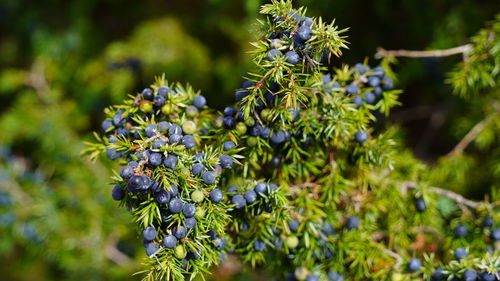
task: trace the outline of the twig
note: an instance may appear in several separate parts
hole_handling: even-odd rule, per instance
[[[438,187],[430,186],[429,189],[430,190],[435,193],[449,198],[455,201],[460,205],[466,206],[472,208],[477,208],[483,204],[485,203],[473,201],[465,198],[463,196],[452,191],[443,189]],[[413,182],[406,182],[402,184],[402,188],[405,190],[410,189],[415,189],[417,186],[417,184]]]
[[[108,243],[108,245],[106,245],[106,250],[105,252],[107,257],[111,260],[117,264],[121,265],[125,265],[130,263],[131,261],[130,257],[125,254],[118,249],[114,243]]]
[[[494,114],[491,114],[481,121],[474,126],[464,137],[446,156],[449,157],[462,153],[469,144],[486,128],[493,118]]]
[[[377,48],[377,51],[374,58],[380,59],[384,57],[442,57],[454,55],[459,54],[463,54],[464,56],[468,53],[473,49],[473,44],[466,44],[456,47],[447,49],[423,51],[419,50],[386,50],[381,47]]]

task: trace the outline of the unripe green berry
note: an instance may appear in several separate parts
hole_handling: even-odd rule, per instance
[[[161,112],[166,115],[171,114],[174,110],[174,106],[170,104],[166,104],[161,108]]]
[[[153,106],[151,102],[146,100],[144,100],[140,102],[140,110],[145,113],[151,112],[153,108]]]
[[[196,208],[196,211],[195,216],[198,217],[204,217],[206,213],[206,212],[205,208]]]
[[[299,243],[299,239],[295,236],[291,236],[286,238],[286,243],[288,247],[292,249],[297,247]]]
[[[195,190],[193,193],[192,191],[191,198],[194,202],[199,203],[203,201],[205,196],[204,195],[203,191],[199,190]]]
[[[247,140],[247,145],[250,147],[256,146],[258,142],[258,139],[255,137],[248,137]]]
[[[245,124],[249,127],[251,127],[255,125],[255,120],[254,118],[249,116],[245,121]]]
[[[192,121],[185,121],[182,126],[183,132],[190,135],[195,133],[197,128],[196,123],[195,123]]]
[[[223,117],[218,117],[215,121],[215,125],[217,128],[221,128],[223,125],[223,119],[224,121]]]
[[[247,130],[247,129],[246,125],[242,122],[238,122],[236,126],[236,131],[239,135],[243,135],[246,134]]]
[[[182,259],[185,258],[187,253],[185,249],[182,245],[177,245],[174,249],[174,254],[178,259]]]
[[[266,109],[268,108],[262,110],[260,115],[261,115],[262,120],[267,121],[272,121],[270,120],[271,118],[271,113],[270,109]]]
[[[186,109],[186,115],[189,117],[195,117],[199,113],[198,109],[194,106],[188,106]]]
[[[294,273],[296,279],[302,281],[306,279],[309,274],[309,272],[306,268],[302,267],[300,267],[296,269]]]

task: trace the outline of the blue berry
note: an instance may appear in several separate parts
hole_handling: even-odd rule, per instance
[[[147,256],[151,256],[159,250],[159,245],[152,243],[148,243],[146,246],[146,254]]]
[[[302,25],[311,26],[313,22],[313,20],[312,19],[308,17],[304,17],[301,22]]]
[[[176,155],[170,154],[164,159],[164,161],[163,162],[166,167],[173,170],[177,165],[178,161],[178,157]]]
[[[213,240],[217,238],[217,234],[216,234],[215,230],[211,229],[209,229],[206,234],[208,235],[211,240]]]
[[[112,196],[113,200],[119,201],[122,200],[125,195],[124,191],[123,191],[119,185],[115,185],[112,191]]]
[[[362,106],[364,101],[363,102],[363,98],[361,96],[357,96],[352,99],[352,103],[356,105],[358,108]]]
[[[373,90],[373,92],[376,97],[380,97],[382,95],[383,91],[381,87],[375,87]]]
[[[231,168],[233,164],[233,160],[232,159],[229,155],[225,154],[224,154],[220,156],[219,160],[221,167],[226,169],[227,168]]]
[[[225,107],[223,111],[223,115],[226,116],[232,116],[234,117],[236,115],[237,111],[235,108],[231,107]]]
[[[385,71],[383,67],[379,66],[378,66],[373,69],[374,71],[375,72],[376,72],[379,77],[384,77],[385,73]]]
[[[174,134],[169,137],[169,143],[171,144],[180,143],[182,140],[182,136],[177,134]]]
[[[382,88],[385,90],[389,90],[393,88],[393,80],[389,77],[384,77],[382,80],[381,85],[382,83]]]
[[[163,240],[163,247],[170,249],[172,249],[176,246],[177,242],[177,238],[175,236],[171,235],[166,235]]]
[[[182,137],[182,144],[188,149],[194,148],[196,143],[195,140],[195,138],[191,135],[186,135]]]
[[[245,191],[244,196],[245,199],[247,204],[251,204],[255,202],[257,200],[257,196],[256,192],[252,189]]]
[[[298,39],[302,41],[306,41],[309,40],[312,36],[312,31],[310,27],[306,25],[304,25],[300,27],[299,28],[296,35]]]
[[[253,246],[255,250],[255,251],[262,252],[266,247],[266,243],[261,240],[255,240]]]
[[[254,126],[250,128],[249,133],[250,135],[255,137],[260,136],[262,128],[261,126],[257,124],[257,125]]]
[[[194,229],[196,227],[197,223],[197,222],[196,218],[192,217],[185,219],[185,225],[187,229]]]
[[[344,276],[334,271],[330,271],[328,274],[328,276],[329,280],[334,281],[342,281],[344,280]]]
[[[206,105],[206,98],[204,96],[200,95],[196,96],[195,96],[193,100],[193,105],[199,109],[203,109]]]
[[[215,238],[213,241],[214,245],[219,249],[223,249],[225,247],[226,243],[224,239],[220,238]]]
[[[217,203],[221,202],[223,198],[223,194],[221,190],[216,188],[212,190],[211,189],[210,195],[210,199],[213,203]]]
[[[266,59],[270,61],[275,61],[275,57],[282,56],[282,54],[279,50],[275,49],[270,49],[272,50],[269,50],[267,54]]]
[[[196,212],[196,208],[194,204],[190,203],[183,205],[182,211],[185,217],[188,218],[189,218],[194,216]]]
[[[419,259],[415,258],[411,258],[408,262],[407,267],[408,265],[408,269],[412,272],[415,272],[421,269],[422,265],[422,263]]]
[[[193,175],[197,176],[201,174],[201,173],[205,171],[205,166],[204,168],[203,164],[199,163],[195,163],[192,167],[192,171]]]
[[[359,143],[359,144],[363,143],[367,140],[368,136],[368,134],[364,131],[357,131],[355,134],[355,141]]]
[[[366,71],[367,70],[364,64],[360,63],[356,63],[354,67],[356,71],[360,74],[364,74]]]
[[[289,51],[285,53],[285,55],[287,58],[287,62],[288,62],[294,65],[298,63],[300,59],[299,55],[294,51]]]
[[[157,202],[161,204],[165,204],[169,202],[171,196],[169,192],[165,190],[160,190],[162,191],[159,191],[155,198]]]
[[[309,274],[311,275],[308,275],[305,281],[319,281],[319,277],[318,276],[314,274]]]
[[[179,226],[174,228],[173,234],[177,239],[181,239],[185,237],[187,233],[187,229],[183,226]]]
[[[170,188],[168,191],[170,193],[171,197],[173,197],[177,196],[178,192],[178,187],[176,185],[172,184],[171,183]]]
[[[126,121],[126,119],[122,117],[125,112],[124,110],[118,110],[116,114],[113,116],[112,121],[113,125],[118,126],[119,126],[123,125]]]
[[[348,230],[350,230],[357,229],[359,226],[359,218],[356,216],[353,216],[349,217],[346,223],[346,226]]]
[[[259,195],[262,194],[266,194],[267,192],[267,183],[265,182],[259,182],[259,184],[258,182],[254,188],[255,192]]]
[[[240,209],[244,207],[246,205],[246,201],[245,198],[241,195],[238,194],[234,196],[231,199],[232,204],[234,204],[236,209]]]
[[[151,190],[156,193],[160,192],[162,189],[159,182],[158,181],[154,181],[154,179],[150,187]]]
[[[495,241],[500,241],[500,228],[495,228],[497,229],[493,229],[490,235],[490,237],[493,241],[497,242]]]
[[[183,208],[184,203],[183,203],[181,199],[177,198],[174,198],[170,200],[169,204],[169,208],[170,212],[175,214],[176,213],[180,213]]]
[[[103,131],[107,132],[113,125],[112,121],[107,119],[105,120],[101,123],[101,128],[102,126]]]
[[[431,281],[439,281],[444,280],[445,276],[444,277],[443,270],[445,270],[441,267],[439,267],[432,273],[431,277]]]
[[[216,176],[214,172],[210,171],[206,171],[208,172],[203,173],[202,178],[204,183],[210,185],[214,184],[216,180]]]
[[[161,97],[166,97],[171,91],[171,89],[167,86],[160,86],[158,89],[158,95],[163,96]]]
[[[483,272],[479,274],[480,280],[485,281],[493,281],[497,280],[496,277],[496,275],[485,271],[486,272]]]
[[[223,149],[224,151],[228,151],[235,147],[236,146],[234,142],[230,141],[227,141],[223,143]]]
[[[270,165],[274,168],[278,168],[280,164],[281,160],[280,157],[275,155],[271,158]]]
[[[284,142],[285,142],[286,138],[285,131],[283,130],[281,130],[277,132],[273,132],[270,139],[272,143],[276,144],[280,144]]]
[[[154,141],[153,142],[151,148],[154,149],[159,149],[166,144],[165,141],[161,140],[162,139],[158,139]]]
[[[417,210],[417,211],[422,212],[426,210],[427,208],[427,206],[425,200],[422,198],[417,198],[415,201],[415,206]]]
[[[289,229],[293,232],[296,232],[297,231],[299,227],[299,223],[296,219],[292,219],[288,224]]]
[[[232,116],[227,116],[223,118],[223,125],[224,125],[226,129],[234,129],[236,126],[236,119]]]
[[[260,135],[261,137],[266,139],[270,137],[271,131],[272,130],[268,127],[262,127],[261,130]]]
[[[494,223],[494,219],[490,216],[488,216],[484,218],[483,221],[483,226],[486,227],[492,227]]]
[[[153,241],[155,238],[157,233],[155,228],[151,226],[149,226],[144,229],[142,234],[144,239],[148,241]]]
[[[147,126],[145,130],[145,133],[147,137],[151,137],[155,136],[158,131],[158,126],[155,124],[151,124],[147,125]]]
[[[325,235],[329,235],[335,232],[335,230],[332,226],[332,225],[327,222],[324,222],[322,226],[322,231]]]
[[[159,131],[163,133],[164,132],[168,130],[170,126],[170,124],[166,121],[162,121],[158,123],[158,125]]]
[[[477,276],[478,278],[476,271],[475,271],[471,269],[467,269],[463,274],[463,276],[462,276],[464,281],[473,281],[477,280]]]
[[[187,256],[191,259],[200,259],[201,251],[201,249],[199,249],[196,251],[192,250],[194,249],[189,248],[187,252]]]
[[[462,248],[457,248],[454,253],[454,255],[455,259],[459,260],[467,256],[467,253],[466,249]]]
[[[375,87],[379,86],[380,82],[380,78],[376,76],[370,76],[372,77],[368,78],[368,82],[367,83],[369,87]]]
[[[170,135],[181,135],[183,131],[182,132],[182,128],[179,125],[175,124],[174,124],[169,127],[168,131]]]
[[[111,148],[106,151],[106,153],[107,157],[111,160],[115,160],[121,157],[123,155],[115,149],[113,148]]]
[[[155,152],[154,152],[150,154],[149,159],[149,163],[153,166],[158,166],[162,163],[163,159],[162,154]]]
[[[468,234],[468,230],[467,226],[463,225],[464,224],[460,224],[455,227],[454,232],[457,237],[463,237],[467,235]]]
[[[154,97],[153,102],[155,106],[160,107],[164,105],[165,103],[165,97],[161,96],[162,95],[158,95]]]
[[[344,89],[346,89],[346,93],[352,95],[357,94],[359,91],[359,87],[355,84],[350,84]]]
[[[376,100],[376,99],[375,95],[371,92],[366,92],[364,95],[364,99],[366,103],[370,104],[374,104]]]
[[[124,179],[128,179],[132,177],[134,174],[134,168],[128,165],[122,168],[120,172],[120,176]]]
[[[142,92],[143,98],[147,100],[152,100],[154,96],[153,90],[149,88],[145,88]]]

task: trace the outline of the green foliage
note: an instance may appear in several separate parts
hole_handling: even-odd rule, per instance
[[[325,281],[330,271],[340,272],[350,280],[425,280],[441,265],[449,279],[461,276],[466,269],[497,271],[500,260],[491,237],[492,228],[481,226],[482,219],[488,215],[499,221],[498,202],[474,202],[434,186],[453,184],[464,181],[463,173],[468,161],[453,154],[430,171],[428,166],[415,159],[397,140],[397,128],[372,129],[378,111],[387,115],[392,107],[399,105],[399,90],[390,90],[390,82],[384,74],[393,75],[389,68],[369,68],[367,62],[355,67],[343,66],[333,69],[329,75],[325,63],[340,55],[347,43],[335,24],[324,24],[322,18],[314,19],[311,24],[312,36],[302,42],[297,41],[298,30],[308,24],[297,20],[305,16],[305,9],[293,9],[290,1],[274,1],[260,9],[265,18],[259,21],[259,37],[252,52],[255,70],[247,74],[244,88],[238,90],[237,113],[225,113],[224,117],[205,107],[196,109],[192,105],[199,94],[189,86],[168,83],[162,75],[151,86],[154,96],[165,96],[165,104],[153,105],[146,94],[133,94],[122,104],[106,109],[107,122],[113,122],[105,137],[97,137],[98,143],[89,145],[86,153],[95,158],[104,152],[124,166],[133,161],[139,162],[133,169],[136,176],[153,180],[141,191],[134,189],[132,178],[114,176],[113,181],[125,195],[121,200],[129,209],[140,233],[146,226],[154,226],[159,234],[146,245],[158,245],[145,261],[144,280],[183,280],[186,274],[190,278],[210,272],[211,266],[219,263],[219,255],[228,251],[237,253],[242,261],[251,265],[263,264],[276,276],[283,278],[290,272],[298,281],[315,277]],[[186,224],[187,215],[155,199],[157,193],[171,191],[172,183],[180,189],[175,198],[196,205],[196,224],[173,250],[160,245],[164,236],[176,233],[176,228]],[[197,145],[191,149],[184,143],[171,142],[174,126],[187,127],[187,123],[196,127],[191,133]],[[368,92],[375,91],[378,86],[370,86],[372,78],[383,78],[380,86],[385,89],[382,98],[357,106],[351,101],[357,96],[365,99]],[[257,182],[266,182],[267,193],[255,201],[240,206],[236,198],[257,187]],[[221,204],[207,200],[195,202],[192,195],[196,191],[207,195],[215,188],[223,189],[227,195]],[[164,158],[174,155],[179,162],[173,167],[152,164],[152,153],[158,153]],[[406,263],[413,256],[425,261],[423,268],[411,272]],[[455,237],[452,230],[461,223],[470,226],[470,233],[464,237]],[[459,247],[467,247],[468,257],[455,261],[452,252]],[[295,64],[276,51],[283,53],[292,50],[300,54],[300,60]],[[209,171],[201,176],[191,171],[194,163],[200,163]],[[417,198],[425,199],[427,211],[418,210],[414,203]],[[269,136],[259,137],[251,133],[255,128],[268,129]],[[234,142],[237,148],[224,152],[221,144],[229,140]],[[235,165],[224,168],[223,156],[230,157]],[[213,183],[208,183],[204,176],[212,172],[217,176]],[[361,140],[358,133],[370,132],[368,140]],[[224,248],[215,243],[222,238],[228,243]],[[166,142],[158,147],[151,146],[157,139]],[[279,157],[279,165],[272,163],[274,157]],[[479,53],[484,48],[476,46],[474,52]],[[290,227],[293,222],[299,223],[296,229]],[[235,192],[230,186],[239,186]]]

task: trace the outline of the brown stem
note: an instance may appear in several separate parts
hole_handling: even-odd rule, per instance
[[[473,49],[473,44],[466,44],[452,48],[437,50],[430,50],[426,51],[416,50],[386,50],[381,47],[377,48],[377,51],[374,58],[380,59],[384,57],[442,57],[460,54],[466,55],[468,53]]]
[[[475,209],[485,203],[473,201],[465,198],[461,195],[452,191],[443,189],[438,187],[437,187],[432,186],[428,188],[433,192],[442,196],[448,197],[456,202],[460,205],[465,206]],[[417,184],[413,182],[406,182],[402,184],[403,190],[411,189],[415,189],[417,186]]]
[[[446,156],[449,157],[462,153],[469,144],[486,128],[493,118],[494,114],[491,114],[481,121],[474,126],[464,137]]]

